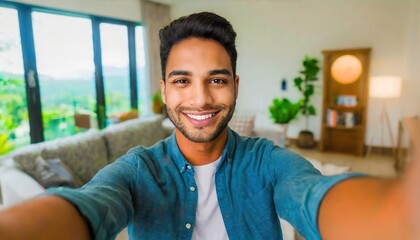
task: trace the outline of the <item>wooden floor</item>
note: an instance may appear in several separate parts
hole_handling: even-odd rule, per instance
[[[389,178],[393,178],[397,176],[397,174],[394,168],[394,161],[393,157],[388,154],[384,154],[372,153],[367,156],[358,156],[354,155],[344,154],[329,152],[322,152],[317,149],[302,149],[292,145],[288,147],[293,151],[305,157],[305,158],[314,159],[318,160],[324,163],[330,163],[335,164],[341,166],[346,166],[350,167],[352,172],[359,172],[368,174],[372,176],[385,177]]]

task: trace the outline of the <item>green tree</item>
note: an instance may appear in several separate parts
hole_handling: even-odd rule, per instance
[[[14,129],[19,126],[22,122],[28,118],[26,112],[26,99],[24,90],[23,86],[24,82],[20,79],[4,78],[0,75],[0,155],[7,153],[13,149],[13,145],[10,140],[14,138]]]
[[[24,84],[23,80],[19,79],[7,79],[0,76],[0,132],[5,131],[10,131],[14,129],[19,126],[22,122],[28,118],[26,108],[27,108],[24,88],[22,87]]]

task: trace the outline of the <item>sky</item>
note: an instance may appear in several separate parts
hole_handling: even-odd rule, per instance
[[[54,78],[71,77],[77,77],[80,75],[94,74],[93,50],[91,22],[88,18],[73,17],[39,12],[33,12],[32,15],[37,66],[39,75],[47,75]],[[5,50],[0,50],[0,72],[2,71],[19,74],[23,73],[22,55],[21,51],[17,10],[0,7],[0,47],[7,43],[13,44]],[[125,26],[103,23],[100,26],[101,33],[102,57],[102,62],[104,69],[109,66],[116,68],[128,68],[128,59],[127,30]],[[141,27],[137,27],[136,31],[137,51],[137,64],[139,68],[144,67],[145,63],[143,44],[143,38]]]
[[[16,10],[8,9],[4,8],[0,8],[0,47],[4,46],[4,44],[13,44],[6,51],[0,50],[0,72],[5,71],[17,74],[22,74],[23,70],[22,56],[21,52],[19,32],[18,22]]]

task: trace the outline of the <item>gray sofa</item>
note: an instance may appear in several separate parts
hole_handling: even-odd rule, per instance
[[[171,129],[164,128],[162,125],[162,116],[151,116],[130,120],[112,125],[102,130],[91,130],[68,137],[30,145],[17,150],[0,159],[0,194],[0,201],[3,198],[0,202],[0,206],[7,207],[23,200],[38,192],[42,188],[36,187],[36,182],[29,183],[28,177],[34,179],[34,173],[36,170],[36,160],[39,156],[45,159],[59,159],[71,174],[74,180],[75,186],[79,187],[87,182],[102,168],[127,152],[129,149],[139,145],[150,146],[166,137],[171,133]],[[11,189],[12,193],[7,196]],[[39,188],[35,190],[32,188]]]

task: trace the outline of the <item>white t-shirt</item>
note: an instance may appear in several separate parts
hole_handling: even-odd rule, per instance
[[[221,213],[217,197],[215,183],[215,173],[220,159],[219,159],[209,164],[193,167],[195,172],[195,180],[197,185],[198,195],[198,203],[195,224],[192,237],[193,240],[224,240],[228,239],[227,233]]]

